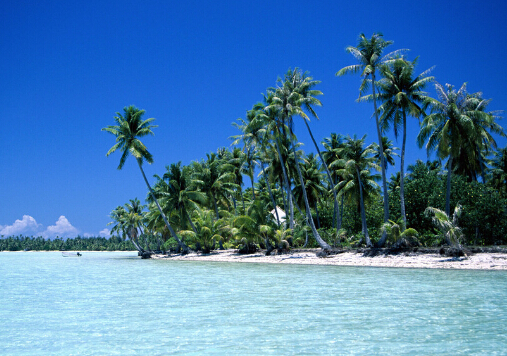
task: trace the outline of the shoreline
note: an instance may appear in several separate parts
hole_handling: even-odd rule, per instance
[[[205,255],[192,252],[186,255],[177,254],[167,255],[152,255],[153,259],[172,261],[226,262],[231,263],[263,263],[282,264],[315,265],[347,266],[366,267],[409,268],[452,269],[485,270],[507,270],[507,253],[491,252],[476,253],[466,257],[453,258],[435,253],[404,252],[397,254],[380,254],[373,257],[364,256],[362,252],[354,251],[348,251],[330,255],[326,257],[317,257],[316,253],[321,249],[308,249],[304,250],[294,250],[286,254],[266,256],[263,250],[253,254],[243,255],[234,250],[213,251],[209,254]]]

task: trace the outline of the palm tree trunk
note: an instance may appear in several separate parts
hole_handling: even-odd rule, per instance
[[[359,168],[356,165],[356,171],[358,179],[359,188],[360,194],[360,207],[361,213],[362,227],[363,233],[365,236],[366,243],[368,247],[371,247],[372,245],[371,241],[368,234],[366,219],[364,203],[363,194],[362,182],[361,181]]]
[[[283,203],[284,210],[287,214],[288,210],[287,205],[286,196],[287,195],[283,194],[283,184],[282,179],[278,179],[278,189],[282,192],[281,195]]]
[[[251,180],[252,191],[253,195],[253,199],[255,202],[256,197],[255,193],[254,182],[253,176],[254,175],[250,176]]]
[[[344,197],[342,194],[341,201],[340,214],[340,221],[343,221],[344,204]]]
[[[296,153],[294,141],[291,136],[291,141],[296,169],[299,177],[300,184],[302,188],[304,201],[305,205],[307,218],[309,223],[312,230],[313,235],[317,241],[320,247],[324,250],[329,250],[331,249],[330,245],[325,242],[320,236],[316,228],[312,218],[305,187],[303,179],[299,165],[298,160]]]
[[[237,205],[235,197],[232,195],[231,194],[232,201],[233,199],[233,204],[234,208],[235,216],[237,216]]]
[[[288,202],[289,206],[289,227],[292,231],[294,228],[294,224],[293,220],[294,216],[293,209],[293,204],[288,177],[286,171],[285,166],[279,145],[277,136],[276,138],[275,136],[275,142],[281,165],[283,174],[283,177],[286,189]]]
[[[448,165],[447,185],[446,190],[446,196],[445,211],[448,217],[449,215],[450,217],[450,204],[451,184],[452,164],[453,157],[450,153],[449,157],[447,165]]]
[[[247,213],[246,212],[244,197],[241,189],[240,192],[242,202],[243,210],[243,214]]]
[[[149,252],[153,252],[150,246],[149,245],[148,239],[147,238],[147,234],[145,233],[146,229],[141,228],[141,226],[139,226],[139,231],[140,229],[141,234],[144,238],[145,243],[146,247]]]
[[[166,225],[166,226],[170,232],[172,237],[176,240],[178,244],[181,248],[183,253],[187,253],[188,252],[188,248],[178,237],[176,233],[171,226],[162,210],[158,201],[146,177],[144,171],[142,167],[142,163],[141,159],[137,159],[138,164],[146,184],[153,199]]]
[[[320,221],[318,209],[318,204],[316,200],[315,203],[316,216],[317,222],[317,226],[318,228],[322,227],[320,225]]]
[[[138,252],[142,252],[141,253],[145,251],[138,245],[134,239],[130,238],[131,241],[135,247],[138,251]]]
[[[270,198],[274,207],[275,211],[277,222],[278,227],[280,227],[280,220],[277,209],[277,205],[272,192],[271,187],[268,180],[266,172],[264,168],[264,165],[261,159],[261,167],[266,184]]]
[[[308,120],[302,119],[305,123],[312,140],[320,158],[322,163],[325,168],[328,179],[332,188],[333,195],[334,201],[334,206],[336,207],[338,206],[336,193],[335,186],[328,167],[324,159],[323,158],[319,148],[315,140],[311,130],[307,121]],[[333,226],[336,226],[336,231],[338,231],[338,226],[342,227],[341,226],[341,221],[339,222],[334,220],[335,219],[337,214],[335,213],[333,217],[333,222]]]
[[[185,208],[185,213],[190,224],[192,229],[194,232],[195,233],[197,234],[197,230],[191,219],[189,213],[188,215],[188,211],[187,213]]]
[[[216,200],[214,195],[212,191],[211,194],[211,195],[214,206],[214,208],[216,215],[216,220],[219,220],[219,214]]]
[[[403,225],[402,229],[404,230],[407,228],[406,215],[405,207],[404,184],[404,166],[405,158],[406,136],[406,113],[404,109],[403,114],[403,134],[402,145],[401,156],[400,179],[400,202],[401,216],[403,221]]]
[[[382,175],[383,190],[384,202],[384,223],[387,223],[389,219],[389,208],[388,195],[386,175],[385,160],[382,139],[382,135],[379,122],[376,99],[375,74],[373,71],[372,76],[372,86],[373,98],[374,110],[376,118],[376,127],[377,131],[380,150],[381,169]],[[380,248],[384,245],[387,238],[387,233],[388,232],[384,231],[380,240],[378,244]]]

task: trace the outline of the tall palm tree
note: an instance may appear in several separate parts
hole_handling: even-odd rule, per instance
[[[369,40],[364,34],[360,34],[357,47],[349,46],[345,50],[353,55],[359,63],[342,68],[336,74],[336,76],[342,76],[350,73],[354,74],[360,72],[363,79],[360,86],[360,97],[368,88],[370,82],[372,86],[372,99],[374,106],[374,112],[376,120],[376,125],[378,142],[381,147],[382,135],[377,107],[376,96],[376,72],[377,68],[404,50],[400,50],[394,51],[382,57],[383,50],[394,42],[392,41],[384,41],[382,33],[374,33]],[[389,210],[387,182],[383,152],[381,152],[382,183],[384,199],[384,223],[387,223],[389,219]],[[386,240],[388,234],[384,233],[379,245]]]
[[[284,141],[292,141],[293,138],[287,138],[293,134],[288,128],[286,122],[283,117],[282,108],[284,105],[283,101],[276,97],[276,88],[270,88],[264,97],[263,120],[266,123],[267,129],[274,144],[278,158],[279,166],[282,171],[283,186],[284,184],[288,204],[289,218],[289,228],[294,229],[294,216],[293,201],[291,191],[291,183],[287,169],[291,167],[287,163],[287,159],[284,159]]]
[[[303,95],[299,91],[299,86],[300,82],[298,77],[300,74],[297,69],[294,71],[290,70],[285,74],[284,79],[279,79],[280,86],[275,91],[272,103],[270,107],[274,109],[278,114],[278,119],[277,123],[282,132],[284,131],[284,125],[286,124],[288,128],[288,135],[290,139],[295,162],[295,166],[302,190],[306,211],[307,219],[310,225],[313,235],[322,249],[328,251],[331,247],[320,236],[316,228],[312,217],[304,183],[299,164],[299,158],[297,154],[296,149],[293,131],[293,116],[301,116],[304,120],[309,118],[303,110],[302,106],[307,104]]]
[[[340,150],[341,162],[335,161],[332,165],[340,164],[343,168],[339,170],[339,173],[344,179],[339,183],[340,195],[358,190],[359,192],[359,201],[362,226],[362,231],[365,237],[366,243],[369,248],[373,246],[370,239],[367,228],[365,208],[364,204],[365,198],[364,194],[365,186],[365,181],[363,178],[370,175],[370,169],[374,168],[379,170],[379,166],[375,162],[373,155],[376,152],[372,144],[364,148],[365,134],[360,140],[355,136],[352,138],[348,136],[343,148]],[[368,179],[368,183],[371,187],[375,184],[372,179]],[[355,176],[355,179],[351,178]]]
[[[181,241],[172,227],[169,223],[159,204],[149,183],[142,167],[143,162],[153,163],[153,157],[144,144],[139,139],[148,135],[153,135],[152,129],[159,126],[150,124],[156,119],[150,118],[145,120],[141,119],[145,112],[132,105],[124,108],[124,113],[117,112],[115,118],[117,125],[104,127],[102,130],[110,133],[116,137],[116,144],[107,152],[106,157],[118,150],[121,150],[122,154],[118,168],[121,171],[127,159],[130,154],[135,157],[142,174],[145,182],[150,192],[171,235],[177,242],[181,248],[183,253],[188,253],[188,247]]]
[[[245,205],[242,188],[243,184],[243,174],[248,173],[244,168],[246,159],[246,155],[244,151],[237,147],[234,147],[228,154],[226,161],[231,167],[231,171],[234,176],[234,182],[237,186],[242,203],[243,207],[243,211],[246,211]],[[234,194],[232,196],[235,208],[236,212],[236,200]],[[253,190],[253,194],[255,197],[255,193]],[[253,189],[253,183],[252,186]]]
[[[338,152],[343,146],[344,136],[340,134],[332,133],[330,137],[326,137],[322,143],[326,150],[321,154],[326,163],[328,167],[335,161],[340,159]],[[344,199],[342,196],[341,203],[341,212],[338,206],[338,201],[335,201],[334,205],[333,222],[333,227],[336,227],[338,231],[341,229],[343,208]],[[339,177],[336,172],[341,167],[337,167],[334,169],[330,169],[331,173],[332,182],[332,186],[335,187],[338,183],[338,179]]]
[[[449,84],[443,86],[436,82],[435,87],[439,99],[428,98],[428,102],[432,113],[424,118],[417,140],[419,147],[423,146],[425,142],[428,155],[433,151],[436,151],[438,159],[443,159],[448,158],[447,165],[447,183],[445,212],[449,217],[450,211],[450,200],[451,176],[453,169],[453,160],[460,155],[461,151],[467,147],[467,140],[475,137],[475,133],[474,120],[486,120],[489,115],[486,113],[472,108],[471,99],[466,90],[466,83],[464,83],[458,91],[455,91],[453,86]]]
[[[315,96],[322,95],[321,91],[313,89],[321,81],[316,81],[305,72],[304,73],[297,68],[292,72],[290,70],[287,74],[292,80],[299,96],[299,105],[303,107],[313,117],[319,119],[313,107],[316,106],[322,106],[322,103]],[[337,194],[329,168],[314,137],[309,125],[309,117],[300,115],[304,122],[320,159],[327,176],[333,196],[335,209],[338,205]],[[336,231],[338,231],[340,224],[336,224]]]
[[[414,69],[417,63],[418,58],[411,62],[408,61],[403,58],[397,58],[388,64],[380,65],[380,71],[383,78],[378,83],[380,92],[378,96],[382,103],[378,109],[382,114],[380,119],[383,130],[386,131],[392,125],[396,139],[398,136],[400,125],[402,129],[402,142],[400,172],[400,204],[401,216],[404,224],[403,229],[406,229],[406,220],[404,190],[404,178],[406,135],[407,124],[406,122],[407,114],[418,119],[425,115],[422,104],[427,101],[427,93],[422,91],[428,83],[434,80],[434,77],[427,75],[432,71],[433,67],[425,71],[414,78]]]

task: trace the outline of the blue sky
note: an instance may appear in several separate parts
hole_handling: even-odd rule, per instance
[[[420,56],[417,74],[434,65],[433,74],[438,82],[459,86],[466,81],[470,92],[483,91],[484,97],[493,99],[489,110],[507,110],[507,44],[506,1],[424,1],[416,3],[405,1],[313,1],[262,1],[248,2],[226,1],[27,1],[5,1],[0,4],[0,66],[0,105],[2,109],[0,137],[0,234],[42,235],[46,237],[106,234],[110,211],[136,197],[144,201],[146,188],[135,161],[130,158],[122,171],[118,171],[119,153],[106,158],[105,154],[114,143],[114,137],[100,130],[113,123],[115,113],[132,104],[146,110],[146,117],[156,117],[155,136],[144,140],[156,162],[145,167],[148,177],[164,173],[166,165],[180,161],[184,164],[203,158],[205,154],[230,144],[228,137],[238,132],[230,125],[262,98],[261,94],[290,68],[299,67],[320,81],[322,107],[317,112],[321,121],[312,120],[311,127],[318,142],[333,133],[367,135],[369,143],[376,137],[371,104],[357,102],[360,76],[334,77],[338,69],[356,62],[344,47],[357,44],[358,34],[380,32],[395,43],[389,49],[409,48],[408,59]],[[427,158],[425,150],[418,149],[415,143],[419,123],[411,118],[408,135],[407,164]],[[306,152],[312,152],[311,142],[301,121],[296,121],[296,133]],[[498,139],[499,146],[505,147],[506,140]],[[396,171],[396,167],[388,169],[388,176]]]

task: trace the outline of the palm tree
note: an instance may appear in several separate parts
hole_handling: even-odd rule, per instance
[[[407,114],[418,119],[425,115],[423,110],[422,105],[427,99],[427,93],[422,91],[427,84],[435,79],[427,75],[432,71],[433,67],[425,71],[414,79],[414,69],[417,63],[418,58],[410,62],[401,57],[394,60],[387,64],[380,66],[380,71],[383,78],[378,82],[379,90],[378,98],[383,103],[378,107],[381,114],[381,126],[384,131],[388,130],[392,126],[397,139],[400,127],[402,128],[402,142],[400,172],[400,204],[401,216],[404,224],[403,228],[406,228],[406,220],[404,190],[404,177],[406,138],[406,132],[407,126],[406,122]]]
[[[232,170],[233,167],[228,163],[223,161],[218,158],[217,154],[213,153],[207,155],[207,161],[193,162],[192,166],[193,170],[193,178],[192,182],[206,194],[207,194],[211,201],[216,215],[216,220],[220,219],[218,206],[219,202],[223,202],[229,207],[228,196],[233,194],[238,185],[234,183],[235,176]]]
[[[191,188],[190,175],[190,168],[187,166],[181,166],[181,161],[176,164],[172,163],[170,166],[166,166],[166,171],[163,176],[163,179],[159,179],[160,184],[166,188],[159,191],[155,190],[160,199],[163,206],[167,206],[171,210],[178,211],[180,222],[180,228],[185,229],[187,225],[186,222],[188,222],[191,228],[195,231],[195,227],[190,216],[192,211],[196,209],[200,205],[204,205],[206,202],[206,197],[204,193]]]
[[[399,148],[393,146],[393,142],[386,137],[384,135],[382,138],[382,151],[377,143],[373,143],[372,147],[374,148],[375,152],[374,157],[380,165],[381,161],[381,152],[383,152],[383,157],[384,159],[385,169],[387,172],[388,165],[395,166],[395,161],[394,157],[399,156],[395,151],[399,150]]]
[[[288,135],[290,139],[295,162],[295,167],[299,178],[299,182],[302,188],[304,202],[308,221],[312,230],[313,235],[323,250],[328,250],[331,248],[320,236],[316,228],[312,217],[304,183],[299,164],[299,158],[296,151],[293,132],[293,116],[300,116],[305,119],[309,117],[303,112],[302,105],[311,105],[310,101],[305,101],[305,97],[299,93],[299,89],[298,85],[300,84],[299,78],[300,74],[298,70],[293,71],[289,69],[285,75],[283,80],[279,78],[280,86],[275,90],[272,104],[268,107],[273,109],[277,112],[278,116],[277,126],[279,127],[279,133],[284,131],[285,123],[288,128]]]
[[[223,237],[221,233],[221,229],[224,223],[221,219],[217,220],[214,219],[214,212],[205,208],[201,208],[197,207],[193,212],[193,218],[195,221],[195,230],[185,230],[180,233],[186,236],[193,240],[196,246],[196,250],[201,250],[205,254],[209,254],[211,250],[215,248],[215,244],[218,240],[221,244],[223,241]]]
[[[140,245],[138,239],[139,236],[143,235],[142,227],[145,219],[145,214],[143,211],[144,207],[136,197],[135,199],[130,199],[129,203],[124,204],[124,206],[119,206],[112,211],[110,215],[113,221],[107,225],[115,224],[111,230],[111,233],[121,235],[124,240],[127,236],[141,254],[145,251]],[[144,235],[146,247],[149,249],[149,245]]]
[[[364,149],[365,134],[360,140],[355,136],[352,138],[348,136],[344,145],[339,154],[343,157],[340,163],[344,168],[339,170],[344,180],[339,183],[340,195],[357,189],[359,192],[359,197],[360,211],[362,223],[362,231],[365,237],[366,243],[369,248],[373,246],[369,237],[366,221],[366,216],[364,204],[364,180],[361,178],[370,174],[369,168],[379,169],[372,154],[376,153],[374,148],[371,144]],[[375,183],[370,179],[368,184],[372,185]],[[352,179],[346,177],[356,177],[356,182]]]
[[[470,137],[465,141],[463,149],[460,150],[460,155],[455,161],[454,172],[466,176],[469,181],[476,181],[479,174],[481,175],[484,184],[486,181],[486,158],[491,152],[491,148],[497,149],[497,145],[492,133],[505,137],[505,134],[501,126],[494,121],[501,118],[500,114],[503,111],[494,111],[486,112],[486,108],[492,99],[487,100],[482,98],[482,92],[472,94],[468,94],[469,102],[469,109],[486,113],[488,115],[473,115],[472,119],[474,127],[474,135]]]
[[[419,147],[422,147],[427,140],[426,147],[429,156],[432,151],[436,151],[438,159],[443,159],[448,158],[447,165],[447,183],[445,213],[449,216],[450,212],[450,199],[451,177],[453,166],[453,159],[459,157],[462,150],[467,147],[467,140],[476,138],[476,133],[474,125],[474,120],[487,120],[488,114],[479,110],[472,108],[471,97],[467,94],[465,82],[456,93],[453,86],[449,84],[443,86],[436,82],[435,87],[439,99],[428,98],[428,103],[431,109],[431,114],[424,118],[417,140]]]
[[[345,49],[354,56],[360,64],[351,65],[340,69],[335,76],[342,76],[350,73],[354,74],[360,72],[363,79],[360,88],[360,96],[367,90],[370,81],[372,85],[372,99],[374,106],[374,112],[376,119],[376,125],[378,140],[381,149],[382,135],[377,107],[376,96],[376,69],[390,59],[399,54],[402,50],[398,50],[381,57],[383,50],[394,42],[392,41],[384,41],[382,33],[374,33],[369,40],[364,34],[360,34],[357,47],[350,46]],[[389,209],[387,183],[383,151],[381,154],[381,162],[384,202],[384,223],[387,223],[389,219]],[[384,233],[379,245],[385,241],[387,234]]]
[[[312,88],[321,82],[319,81],[314,81],[312,77],[309,76],[307,72],[302,73],[297,67],[292,73],[288,72],[287,74],[291,76],[293,82],[300,97],[298,100],[300,105],[314,117],[319,119],[312,106],[322,106],[322,103],[315,96],[322,95],[321,91]],[[335,210],[338,205],[336,189],[330,171],[310,128],[309,123],[309,117],[300,115],[304,122],[321,161],[327,176],[333,196]],[[336,224],[336,232],[338,232],[339,226],[341,224]]]
[[[327,138],[324,138],[323,145],[326,150],[321,154],[326,163],[328,167],[335,161],[340,159],[338,152],[343,146],[344,136],[340,134],[332,133],[331,132],[331,136]],[[337,230],[341,230],[343,207],[344,198],[342,196],[341,207],[341,213],[339,210],[337,201],[334,202],[334,206],[333,227],[336,227]],[[335,187],[338,183],[338,176],[336,173],[337,168],[331,170],[332,186]]]
[[[454,246],[459,249],[461,249],[460,241],[463,236],[463,232],[458,226],[458,220],[461,214],[461,206],[458,204],[455,208],[452,218],[451,219],[450,215],[438,209],[431,207],[426,208],[425,213],[428,214],[433,214],[432,220],[435,225],[443,234],[447,244],[450,246]]]
[[[440,172],[442,165],[440,160],[429,161],[429,159],[425,164],[421,159],[417,159],[415,164],[408,165],[407,170],[408,173],[407,178],[410,178],[412,180],[418,179],[422,179],[428,174],[432,172]]]
[[[155,202],[168,229],[181,248],[183,253],[188,253],[188,248],[179,238],[174,230],[169,223],[158,202],[142,168],[143,161],[153,164],[153,157],[139,138],[149,135],[153,135],[152,129],[158,126],[150,124],[156,119],[152,118],[141,120],[145,112],[132,105],[124,108],[124,115],[117,111],[115,118],[117,125],[104,127],[102,130],[113,134],[116,138],[116,144],[107,152],[106,157],[118,150],[121,150],[122,154],[118,168],[121,171],[127,159],[130,154],[135,157],[146,184]]]
[[[139,223],[132,218],[127,211],[124,206],[119,206],[110,213],[110,216],[113,221],[107,224],[109,225],[114,224],[111,230],[111,236],[116,234],[124,239],[128,237],[140,254],[144,251],[137,241],[138,234],[137,233],[137,226],[134,225]]]
[[[234,176],[234,182],[237,186],[239,191],[242,202],[243,207],[243,211],[245,211],[245,205],[242,188],[243,184],[243,174],[247,173],[244,167],[246,159],[246,155],[240,148],[236,147],[229,151],[227,156],[226,161],[231,167],[231,171]],[[232,195],[234,206],[236,212],[236,200],[234,195]],[[256,192],[253,192],[254,197]]]
[[[389,186],[389,190],[393,192],[397,189],[399,189],[401,184],[400,182],[401,180],[401,175],[399,171],[395,173],[397,174],[391,174],[390,180],[388,186]]]

